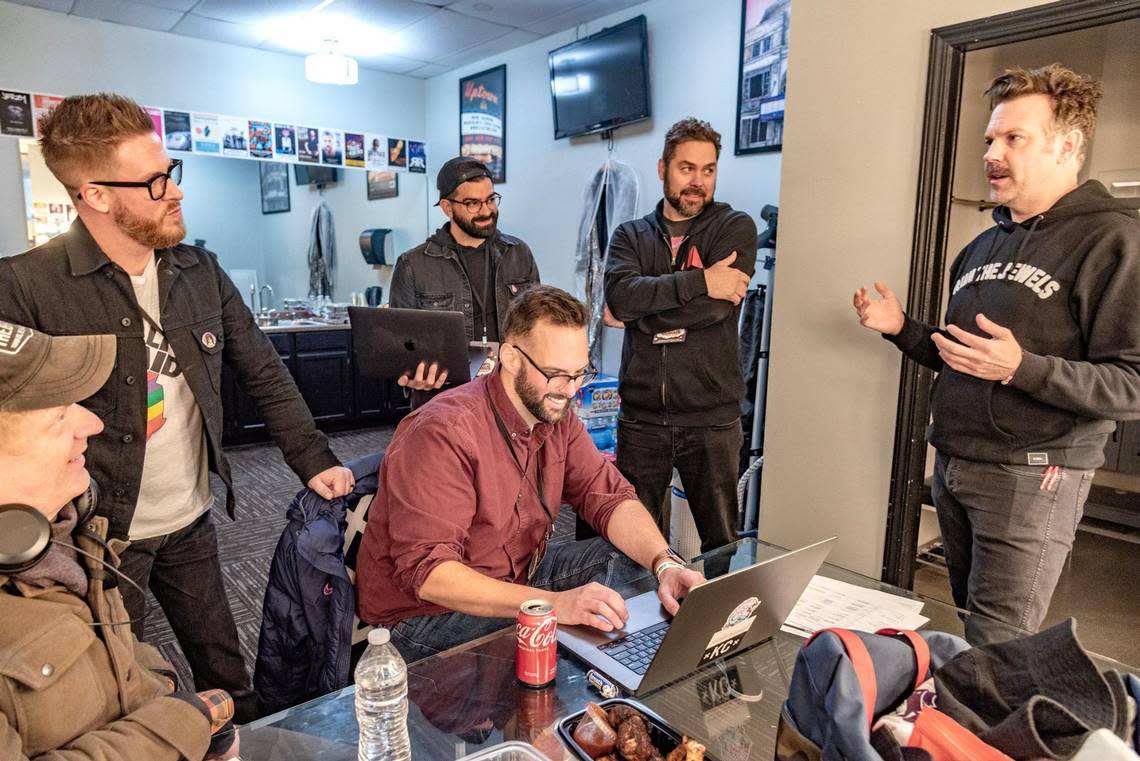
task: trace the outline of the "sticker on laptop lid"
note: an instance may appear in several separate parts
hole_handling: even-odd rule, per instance
[[[756,620],[754,613],[762,602],[756,597],[749,597],[738,605],[729,615],[725,623],[720,630],[713,634],[697,666],[702,666],[715,660],[726,657],[737,650]]]

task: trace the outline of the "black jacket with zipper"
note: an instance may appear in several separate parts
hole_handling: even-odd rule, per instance
[[[656,424],[698,427],[728,424],[739,417],[744,389],[738,355],[738,307],[730,302],[709,297],[702,268],[678,269],[662,215],[663,200],[650,215],[620,224],[612,236],[606,264],[605,285],[606,302],[614,316],[625,323],[619,390],[623,418]],[[732,209],[728,204],[714,202],[695,218],[677,252],[676,262],[687,262],[694,248],[705,268],[737,252],[733,266],[751,276],[755,266],[757,234],[755,223],[746,213]],[[655,334],[680,328],[687,329],[682,343],[654,343]]]
[[[118,339],[115,367],[104,387],[82,404],[101,418],[106,428],[89,442],[88,468],[101,489],[99,513],[108,516],[110,537],[127,538],[140,489],[146,446],[147,406],[147,348],[143,340],[144,322],[128,274],[102,251],[80,219],[67,232],[30,251],[0,261],[0,318],[54,335],[113,334]],[[214,254],[202,248],[180,244],[157,252],[157,273],[162,327],[201,413],[205,427],[210,469],[220,475],[227,489],[227,512],[235,517],[231,470],[221,446],[223,427],[221,376],[223,362],[230,367],[243,390],[250,395],[286,462],[304,484],[316,474],[339,464],[270,340],[260,328]]]
[[[402,253],[397,259],[392,277],[389,305],[395,308],[412,308],[463,312],[468,341],[480,340],[481,336],[475,336],[473,313],[476,301],[465,269],[461,264],[459,246],[451,234],[447,222],[422,244]],[[507,306],[523,290],[540,282],[538,269],[528,245],[517,238],[496,231],[484,244],[491,253],[490,265],[500,337]],[[481,291],[483,287],[481,283],[473,285]]]
[[[1006,207],[997,207],[992,214],[997,225],[981,234],[961,252],[951,268],[946,322],[987,338],[975,320],[979,313],[1011,331],[1025,355],[1009,385],[983,380],[945,367],[931,339],[934,329],[908,318],[899,336],[888,336],[908,357],[940,373],[932,391],[932,421],[927,438],[940,453],[976,461],[1025,466],[1058,465],[1090,470],[1103,464],[1103,448],[1117,420],[1140,419],[1140,226],[1136,199],[1115,199],[1097,181],[1088,181],[1061,198],[1050,210],[1017,224]]]

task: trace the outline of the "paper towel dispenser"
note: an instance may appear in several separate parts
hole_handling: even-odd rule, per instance
[[[359,244],[365,261],[371,265],[386,265],[385,250],[385,239],[392,229],[382,228],[366,229],[359,235]]]

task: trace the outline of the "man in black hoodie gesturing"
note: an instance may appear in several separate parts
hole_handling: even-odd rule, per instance
[[[967,638],[975,645],[1001,639],[1003,629],[986,617],[1034,631],[1040,626],[1072,543],[1096,466],[1103,464],[1103,447],[1117,420],[1140,418],[1140,225],[1133,202],[1114,199],[1098,181],[1077,181],[1094,128],[1101,84],[1055,64],[1038,70],[1011,69],[994,79],[987,91],[992,106],[984,159],[996,224],[968,244],[951,267],[946,330],[937,330],[908,318],[890,288],[875,282],[882,299],[871,299],[864,287],[855,293],[854,306],[863,325],[884,335],[910,358],[939,372],[932,393],[932,423],[927,436],[937,451],[933,489],[955,604],[983,615],[966,621]]]
[[[745,391],[739,363],[737,324],[740,304],[754,270],[757,236],[755,222],[745,213],[713,200],[721,136],[706,122],[689,117],[674,124],[667,133],[658,169],[665,196],[650,215],[618,225],[610,244],[605,273],[606,304],[614,317],[625,323],[619,387],[621,406],[618,428],[617,465],[667,535],[661,508],[675,466],[679,471],[704,552],[735,540],[737,470],[742,439],[740,404]]]

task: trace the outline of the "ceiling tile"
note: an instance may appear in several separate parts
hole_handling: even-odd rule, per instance
[[[515,29],[500,37],[482,44],[436,59],[435,63],[452,68],[500,54],[529,43],[540,38],[537,34],[520,29]]]
[[[372,55],[368,56],[356,56],[360,67],[398,74],[406,74],[411,71],[425,65],[425,61],[390,55]]]
[[[197,4],[198,0],[134,0],[141,4],[185,12],[189,11]]]
[[[197,15],[238,24],[262,25],[279,17],[305,13],[316,6],[315,0],[200,0],[192,11]]]
[[[426,79],[431,78],[450,71],[453,67],[444,66],[432,63],[434,64],[427,64],[419,68],[406,72],[408,76]]]
[[[74,5],[74,0],[11,0],[17,4],[63,13],[69,13]]]
[[[182,18],[183,12],[149,6],[129,0],[76,0],[72,15],[112,22],[154,30],[167,31]]]
[[[441,10],[399,32],[402,50],[414,51],[417,57],[427,61],[434,61],[462,50],[476,46],[502,36],[513,30],[509,27],[469,17],[447,10]]]
[[[510,26],[521,27],[567,12],[575,7],[587,4],[590,0],[457,0],[448,9],[462,14]]]
[[[645,0],[592,0],[584,5],[580,5],[562,13],[537,22],[522,25],[525,29],[543,36],[570,29],[579,24],[590,22],[628,7],[639,4]]]
[[[264,41],[264,33],[260,31],[258,25],[242,24],[237,24],[201,16],[194,13],[189,13],[171,30],[173,33],[238,45],[256,47]]]
[[[436,12],[436,8],[409,0],[338,0],[327,9],[343,14],[386,31],[397,31],[425,18]]]

